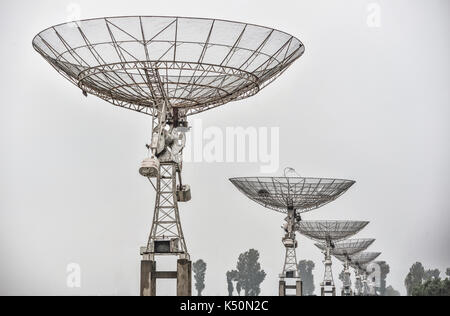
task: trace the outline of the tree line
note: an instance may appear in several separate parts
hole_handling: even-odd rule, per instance
[[[262,269],[259,261],[260,255],[258,251],[253,248],[239,255],[235,269],[226,272],[226,280],[228,295],[233,296],[235,292],[240,296],[259,296],[261,292],[261,285],[264,281],[266,277],[266,272]],[[404,282],[408,296],[450,296],[450,268],[447,268],[445,272],[446,278],[441,278],[441,271],[438,269],[425,269],[421,262],[416,262],[411,267],[406,277]],[[298,265],[298,269],[303,283],[303,291],[304,295],[309,296],[314,295],[315,290],[314,277],[313,272],[315,268],[314,262],[310,260],[301,260]],[[380,269],[380,280],[379,285],[376,289],[377,295],[382,296],[400,296],[399,292],[386,282],[387,276],[390,272],[390,267],[385,261],[378,262]],[[206,262],[200,259],[193,264],[193,268],[195,284],[198,296],[201,296],[205,288],[205,281],[207,266]],[[343,281],[345,276],[341,273],[338,278]]]
[[[411,267],[409,272],[406,277],[404,282],[408,296],[450,296],[450,268],[447,268],[445,273],[447,278],[441,280],[441,271],[438,269],[425,269],[421,262],[415,262]]]

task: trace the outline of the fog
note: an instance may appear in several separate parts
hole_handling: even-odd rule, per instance
[[[229,127],[260,128],[279,128],[279,167],[271,174],[261,174],[261,162],[187,162],[184,168],[184,181],[192,187],[193,201],[180,205],[183,228],[192,260],[203,259],[208,265],[204,295],[227,295],[226,271],[234,269],[239,254],[251,248],[259,249],[261,265],[268,275],[262,286],[262,295],[278,295],[278,276],[282,269],[284,252],[281,241],[284,216],[261,207],[238,192],[227,179],[236,176],[281,175],[285,166],[294,167],[302,176],[356,179],[356,185],[334,203],[304,215],[304,219],[334,219],[367,220],[372,223],[357,236],[377,239],[369,250],[382,252],[380,258],[391,266],[386,283],[405,295],[404,279],[411,265],[420,260],[426,268],[450,268],[449,197],[450,176],[449,13],[449,2],[445,0],[350,0],[342,1],[326,0],[304,1],[297,0],[161,1],[30,1],[1,1],[0,7],[2,75],[0,81],[2,99],[0,109],[0,295],[139,295],[140,248],[148,238],[154,205],[155,191],[137,171],[145,155],[150,131],[150,119],[144,115],[115,107],[93,96],[84,98],[79,90],[53,70],[31,47],[32,37],[47,27],[73,19],[123,15],[169,15],[219,18],[258,24],[283,30],[299,38],[306,45],[306,53],[282,76],[254,97],[225,105],[195,117],[205,129],[213,127],[225,132]],[[316,263],[315,277],[317,295],[323,272],[323,256],[310,240],[299,237],[298,260],[309,259]],[[67,287],[67,265],[77,263],[81,269],[81,288]],[[160,294],[175,294],[174,283],[160,281]],[[336,259],[333,266],[336,285],[341,286],[338,275],[342,267]],[[159,267],[171,267],[166,259]],[[375,12],[380,19],[370,19]]]

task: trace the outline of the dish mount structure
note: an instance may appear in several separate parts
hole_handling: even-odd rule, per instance
[[[372,262],[382,254],[379,252],[360,252],[352,256],[344,255],[335,255],[336,258],[355,269],[355,296],[365,296],[369,295],[369,288],[367,282],[367,265]]]
[[[301,177],[291,168],[287,168],[284,173],[284,177],[260,177],[234,178],[230,180],[239,190],[249,198],[262,206],[287,215],[284,226],[285,235],[282,240],[285,250],[285,257],[283,269],[280,275],[279,292],[279,296],[286,296],[287,290],[296,289],[296,296],[302,296],[302,282],[299,274],[296,253],[298,245],[296,238],[296,233],[297,225],[302,222],[301,214],[317,209],[335,200],[347,191],[355,182],[348,180],[309,178]],[[289,285],[285,282],[292,279],[296,280],[295,285]]]
[[[357,254],[364,251],[374,243],[375,239],[350,239],[335,243],[334,242],[334,247],[331,248],[331,254],[334,256],[339,256],[347,258]],[[351,287],[351,277],[349,261],[345,260],[343,264],[344,268],[343,273],[344,278],[343,281],[343,287],[341,293],[342,296],[352,296],[353,294]],[[321,250],[325,252],[327,249],[326,244],[322,243],[317,243],[316,246]]]
[[[329,295],[336,296],[336,290],[332,272],[332,263],[331,256],[332,250],[335,246],[335,243],[347,239],[356,234],[369,224],[369,222],[359,221],[302,221],[297,224],[296,229],[302,234],[315,241],[323,243],[324,247],[324,251],[323,251],[325,258],[323,262],[325,267],[324,279],[321,285],[321,295],[325,296]]]
[[[141,295],[156,296],[156,278],[177,278],[177,295],[182,296],[191,296],[191,262],[181,225],[178,203],[190,201],[191,197],[190,187],[182,183],[182,155],[188,126],[187,117],[235,101],[253,96],[273,81],[304,53],[304,45],[295,37],[275,29],[244,23],[213,19],[143,16],[127,16],[90,19],[56,25],[41,32],[33,39],[33,46],[61,75],[80,88],[85,96],[94,95],[114,105],[149,115],[152,119],[152,134],[150,142],[147,146],[149,153],[139,170],[141,175],[149,179],[156,191],[156,202],[153,220],[147,245],[141,249]],[[157,272],[155,257],[160,255],[179,256],[177,272]]]

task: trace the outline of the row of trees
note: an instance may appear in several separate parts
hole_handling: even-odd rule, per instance
[[[229,296],[232,296],[235,290],[239,296],[242,294],[246,296],[258,296],[261,292],[260,287],[266,276],[265,271],[261,269],[261,265],[259,262],[260,255],[258,251],[254,249],[250,250],[240,255],[235,269],[227,272],[226,276]],[[405,285],[408,296],[450,296],[450,268],[447,268],[446,273],[447,277],[444,279],[440,279],[441,273],[438,269],[425,269],[420,262],[416,262],[411,268],[405,279]],[[304,295],[313,295],[315,290],[313,271],[315,267],[314,261],[306,260],[301,260],[298,265],[300,276],[303,282],[303,289]],[[382,296],[400,296],[400,293],[391,286],[386,286],[386,278],[390,271],[389,265],[385,262],[379,262],[381,275],[380,284],[377,290],[378,294]],[[198,260],[193,264],[193,268],[195,283],[195,287],[200,297],[205,288],[205,279],[207,264],[202,260]],[[338,278],[343,281],[343,274],[341,273]]]
[[[258,296],[260,293],[260,286],[267,274],[261,268],[259,261],[259,251],[252,249],[240,255],[238,261],[236,270],[228,271],[226,274],[229,296],[233,295],[235,288],[239,296],[243,290],[245,296]],[[313,295],[315,290],[313,270],[314,270],[315,266],[314,262],[307,260],[301,260],[298,265],[300,276],[303,282],[303,294],[308,296]]]
[[[298,267],[301,279],[302,279],[303,283],[303,295],[307,296],[311,296],[314,295],[315,288],[313,271],[315,267],[315,265],[313,261],[307,260],[301,260],[299,263]]]
[[[254,249],[250,249],[250,250],[240,255],[238,259],[237,265],[235,270],[228,271],[226,274],[229,296],[233,296],[233,294],[235,287],[238,294],[240,297],[242,290],[245,296],[259,296],[261,283],[266,279],[266,273],[261,268],[259,261],[260,256],[258,251]]]
[[[242,291],[245,296],[259,296],[260,292],[260,286],[267,274],[261,268],[259,261],[260,256],[258,251],[254,249],[250,249],[250,250],[240,255],[238,259],[237,265],[235,270],[229,271],[226,274],[227,279],[229,296],[232,296],[235,288],[234,283],[236,286],[236,290],[239,296]],[[201,259],[193,263],[193,267],[195,286],[198,296],[201,296],[205,288],[205,280],[207,264]]]
[[[408,274],[405,279],[405,285],[407,292],[407,296],[450,296],[450,268],[447,268],[446,273],[446,278],[442,280],[440,277],[441,273],[438,269],[430,269],[426,270],[421,262],[417,262],[412,265]]]
[[[237,265],[235,270],[227,271],[226,276],[229,296],[233,296],[235,290],[240,297],[241,293],[246,296],[259,296],[261,291],[260,286],[266,277],[265,271],[261,269],[261,265],[259,262],[260,255],[258,251],[254,249],[250,249],[250,250],[239,255]],[[309,260],[301,260],[298,265],[300,276],[303,282],[303,294],[308,296],[313,295],[315,290],[313,270],[314,270],[315,266],[314,262]],[[195,283],[195,287],[197,291],[197,295],[201,296],[205,288],[205,278],[207,265],[204,261],[200,259],[193,264],[193,268]]]
[[[197,296],[202,296],[202,293],[205,288],[205,279],[207,267],[207,264],[201,259],[193,263],[193,268],[195,284],[195,287],[197,291]]]

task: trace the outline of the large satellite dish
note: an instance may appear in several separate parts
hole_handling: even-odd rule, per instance
[[[351,239],[345,240],[340,242],[334,243],[334,247],[332,247],[331,252],[332,255],[343,256],[351,256],[363,251],[364,251],[374,243],[375,239]],[[326,249],[326,243],[317,243],[315,245],[324,252]]]
[[[332,255],[337,256],[341,258],[348,258],[366,250],[370,245],[372,245],[375,239],[350,239],[335,243],[334,243],[333,247],[328,247],[327,243],[317,243],[316,246],[324,252],[328,250]],[[352,296],[353,293],[351,287],[351,274],[349,269],[350,265],[349,260],[344,261],[343,280],[342,296]]]
[[[331,255],[336,242],[338,242],[348,238],[356,234],[369,224],[369,222],[361,221],[300,221],[296,226],[297,231],[313,240],[323,243],[323,252],[325,256],[324,264],[325,268],[324,278],[321,287],[322,296],[329,295],[335,296],[336,294],[335,284],[333,279]]]
[[[371,263],[373,261],[381,255],[381,252],[361,252],[351,256],[347,256],[335,255],[336,258],[343,262],[349,261],[351,266],[355,268],[359,268],[363,265]]]
[[[329,242],[332,246],[335,242],[343,240],[348,238],[356,234],[370,223],[366,221],[302,221],[297,224],[297,230],[302,234],[316,241],[323,242]]]
[[[298,245],[296,238],[296,233],[298,230],[298,225],[303,224],[301,214],[310,211],[317,209],[335,200],[347,191],[356,181],[334,179],[316,178],[310,178],[302,177],[292,168],[287,167],[284,172],[284,177],[249,177],[233,178],[229,180],[244,194],[249,198],[262,206],[287,215],[285,219],[286,223],[283,227],[285,231],[285,236],[283,239],[283,243],[286,249],[285,262],[282,274],[280,274],[280,296],[286,296],[286,285],[285,280],[290,278],[290,276],[299,276],[296,254],[296,249]],[[301,286],[300,277],[297,286]],[[297,295],[301,296],[301,291],[297,291]]]
[[[130,16],[99,18],[66,23],[51,27],[39,33],[33,40],[33,46],[56,70],[86,93],[90,93],[118,106],[149,114],[156,115],[153,109],[162,103],[167,103],[168,107],[178,109],[181,116],[195,114],[229,102],[246,98],[255,94],[270,83],[283,72],[304,53],[305,49],[300,40],[284,32],[257,25],[213,19],[174,17]]]
[[[334,256],[343,262],[345,266],[350,266],[354,268],[356,272],[356,295],[361,295],[365,296],[373,294],[374,288],[370,289],[367,278],[368,275],[367,270],[368,265],[382,254],[379,252],[361,252],[351,256],[346,256],[336,255]]]
[[[355,181],[335,179],[316,178],[294,177],[245,177],[243,178],[235,178],[230,180],[236,187],[250,199],[267,208],[283,213],[287,213],[288,209],[294,209],[299,213],[307,212],[321,207],[335,200],[347,191],[351,186],[355,184]]]
[[[147,245],[140,250],[143,257],[141,272],[141,295],[156,295],[156,274],[155,256],[166,255],[179,255],[177,292],[178,296],[189,296],[191,292],[191,263],[180,221],[178,203],[191,201],[191,187],[182,182],[182,155],[186,142],[188,127],[187,117],[233,101],[240,100],[256,94],[284,72],[305,50],[303,45],[296,37],[274,29],[250,24],[213,19],[145,16],[99,18],[72,22],[53,26],[39,33],[33,40],[34,49],[62,75],[81,89],[84,95],[92,94],[117,106],[151,115],[152,125],[152,138],[147,146],[149,154],[142,164],[139,173],[150,180],[157,193],[152,226]]]
[[[355,255],[351,256],[350,257],[350,261],[352,266],[360,266],[369,264],[381,255],[381,252],[362,252]]]

